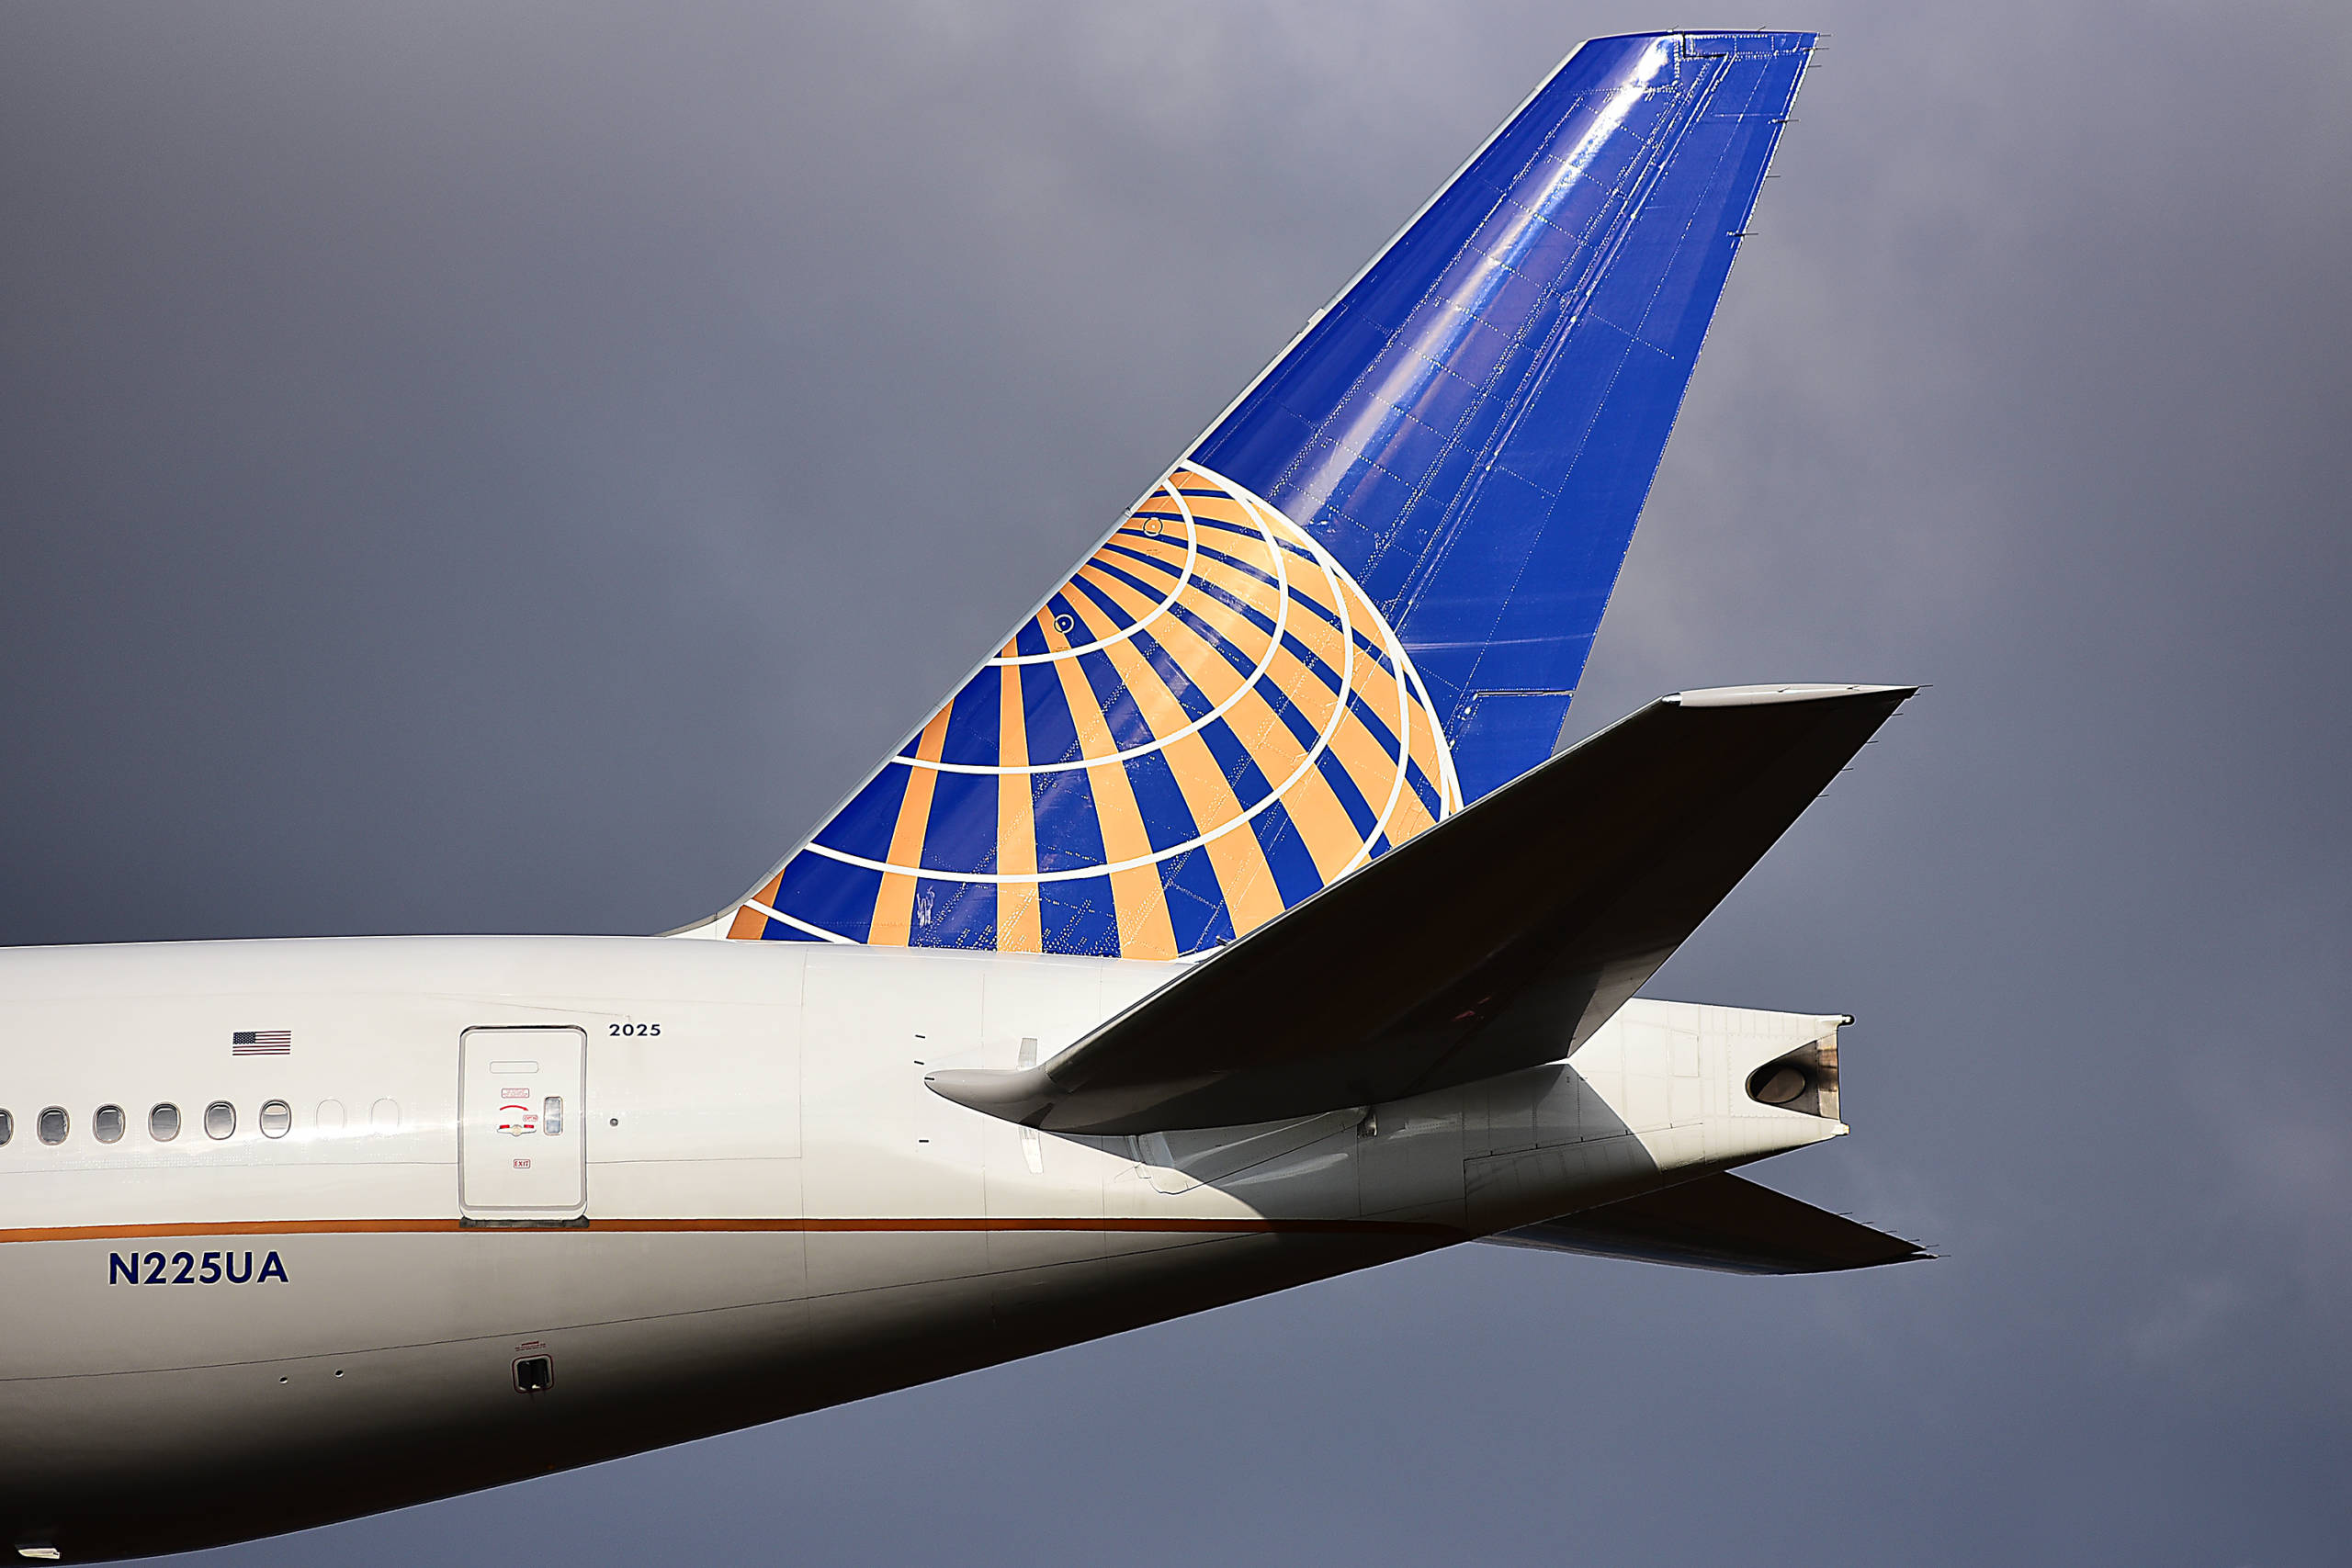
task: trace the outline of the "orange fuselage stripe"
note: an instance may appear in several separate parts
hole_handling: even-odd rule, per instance
[[[792,1233],[813,1234],[1023,1232],[1217,1235],[1299,1234],[1408,1236],[1444,1241],[1464,1240],[1466,1234],[1453,1226],[1428,1223],[1337,1219],[1037,1218],[942,1217],[938,1218],[849,1218],[592,1219],[587,1224],[550,1223],[543,1226],[492,1224],[467,1226],[458,1218],[296,1220],[38,1227],[0,1230],[0,1243],[88,1240],[140,1240],[202,1236],[270,1236],[304,1235],[460,1233],[480,1235],[533,1229],[548,1235],[584,1232],[667,1233]]]

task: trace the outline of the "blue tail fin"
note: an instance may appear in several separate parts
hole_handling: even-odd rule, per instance
[[[1575,53],[931,719],[767,879],[697,934],[1149,957],[1197,953],[1257,925],[1544,760],[1553,749],[1813,40],[1804,33],[1654,34],[1593,41]]]

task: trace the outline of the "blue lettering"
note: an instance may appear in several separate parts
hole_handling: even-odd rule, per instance
[[[267,1251],[256,1274],[254,1252],[205,1251],[199,1258],[190,1252],[109,1252],[107,1284],[211,1284],[223,1281],[238,1283],[289,1280],[287,1267],[279,1252]]]

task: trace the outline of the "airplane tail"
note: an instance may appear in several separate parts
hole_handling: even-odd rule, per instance
[[[1590,41],[1568,59],[908,741],[750,894],[686,934],[1159,958],[1201,953],[1255,928],[1550,756],[1814,39],[1808,33],[1645,34]]]

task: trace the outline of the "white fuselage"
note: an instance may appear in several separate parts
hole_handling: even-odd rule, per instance
[[[589,938],[411,938],[0,951],[0,1520],[16,1544],[81,1559],[198,1546],[415,1501],[813,1409],[1534,1222],[1836,1134],[1841,1124],[1748,1100],[1745,1077],[1836,1020],[1635,1001],[1566,1062],[1402,1101],[1264,1126],[1124,1137],[1059,1137],[998,1122],[926,1091],[926,1070],[1041,1062],[1180,971],[1180,964],[845,947]]]

